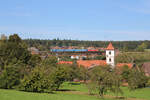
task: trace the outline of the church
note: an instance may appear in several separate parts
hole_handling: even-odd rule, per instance
[[[79,67],[82,66],[86,68],[91,68],[97,66],[102,66],[109,65],[113,68],[117,67],[120,68],[126,65],[127,66],[130,68],[134,67],[133,66],[133,64],[131,63],[119,63],[115,64],[116,51],[112,44],[113,43],[109,43],[109,44],[105,50],[106,54],[106,60],[77,60],[77,64]],[[73,62],[64,61],[60,61],[59,64],[72,64]]]

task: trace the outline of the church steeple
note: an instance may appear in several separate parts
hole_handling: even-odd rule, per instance
[[[114,48],[111,42],[110,42],[107,48],[105,49],[108,50],[114,50]]]
[[[106,62],[107,64],[112,66],[113,69],[115,66],[115,49],[112,44],[113,43],[109,43],[108,47],[106,49]]]

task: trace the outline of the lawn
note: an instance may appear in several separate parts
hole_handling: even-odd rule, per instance
[[[0,89],[0,100],[103,100],[105,99],[99,99],[99,97],[97,96],[92,96],[88,95],[88,90],[84,84],[70,84],[66,83],[61,87],[61,91],[58,91],[53,94],[41,93],[34,93],[24,92],[13,90],[6,90]],[[128,100],[150,100],[150,88],[148,88],[137,90],[132,92],[130,91],[125,87],[124,87],[122,88],[124,92],[124,96],[130,99],[126,99]],[[113,94],[109,94],[105,100],[116,100],[112,95]]]

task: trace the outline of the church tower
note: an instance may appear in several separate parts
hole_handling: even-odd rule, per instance
[[[107,64],[112,66],[113,69],[115,66],[115,50],[112,44],[113,43],[109,43],[108,47],[106,49],[106,62]]]

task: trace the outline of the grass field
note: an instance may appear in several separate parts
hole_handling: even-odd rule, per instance
[[[24,92],[13,90],[5,90],[1,89],[0,92],[0,100],[103,100],[105,99],[101,99],[97,96],[92,96],[88,95],[88,90],[85,85],[81,84],[78,84],[72,85],[65,83],[67,84],[65,84],[61,87],[61,91],[58,91],[53,94],[41,93],[34,93]],[[150,88],[148,88],[137,90],[133,92],[130,92],[127,88],[123,87],[124,95],[122,95],[128,98],[127,100],[150,100]],[[117,100],[111,95],[113,94],[110,94],[106,96],[105,100]]]

